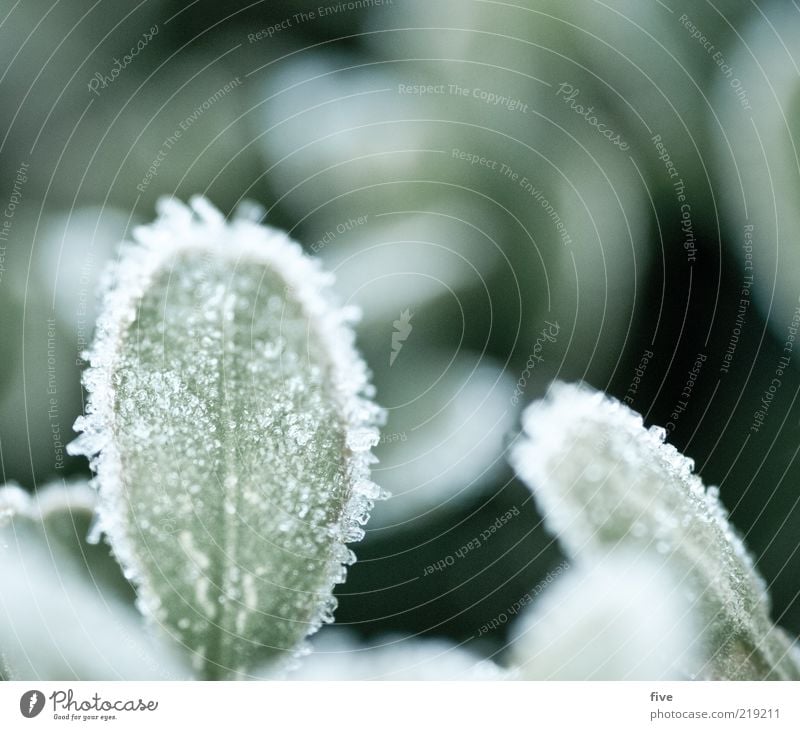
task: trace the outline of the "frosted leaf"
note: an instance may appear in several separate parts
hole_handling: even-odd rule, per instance
[[[549,525],[573,559],[591,562],[601,559],[612,549],[622,544],[656,559],[677,577],[687,610],[694,612],[697,629],[696,647],[703,660],[695,675],[717,679],[800,678],[800,661],[787,636],[770,622],[767,590],[740,538],[730,525],[714,488],[705,489],[699,477],[693,474],[693,463],[664,441],[664,429],[644,429],[641,417],[620,403],[587,387],[556,384],[552,386],[547,398],[530,406],[523,415],[524,435],[512,450],[511,462],[522,479],[530,486]]]
[[[86,510],[95,494],[85,483],[57,483],[43,488],[33,496],[12,485],[0,488],[0,508],[7,516],[0,528],[0,653],[3,659],[0,674],[7,680],[100,680],[115,679],[138,680],[188,679],[190,673],[169,650],[145,631],[136,610],[86,577],[86,567],[73,551],[66,549],[58,527],[72,522],[77,513]]]
[[[696,666],[699,662],[693,645],[695,633],[691,614],[687,613],[680,597],[679,583],[670,572],[644,554],[624,550],[614,554],[610,553],[592,565],[582,564],[568,568],[513,625],[512,657],[522,679],[545,680],[675,680],[688,678],[684,667]]]
[[[348,633],[338,631],[327,636],[325,631],[313,643],[313,650],[287,679],[294,680],[333,681],[345,680],[362,681],[368,680],[411,681],[431,680],[436,681],[461,680],[501,680],[510,678],[511,674],[490,660],[484,659],[459,645],[440,639],[422,639],[415,637],[387,636],[367,644]]]
[[[333,616],[332,586],[343,579],[344,542],[359,539],[376,490],[369,480],[370,449],[377,441],[380,410],[364,397],[371,394],[365,365],[355,353],[349,322],[352,312],[335,307],[326,291],[331,279],[283,233],[242,218],[229,223],[204,199],[194,199],[190,208],[172,200],[162,200],[157,222],[135,231],[136,244],[127,245],[110,276],[84,383],[90,394],[87,415],[75,424],[82,433],[70,450],[90,457],[99,490],[98,523],[136,589],[143,613],[191,651],[198,674],[208,678],[236,676],[259,660],[293,656],[305,637]]]

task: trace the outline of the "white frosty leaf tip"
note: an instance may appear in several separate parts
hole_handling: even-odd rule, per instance
[[[190,208],[170,198],[159,201],[157,221],[135,231],[136,243],[126,245],[111,271],[84,382],[89,394],[87,413],[75,425],[82,434],[70,447],[70,453],[89,456],[99,490],[98,522],[129,578],[137,585],[141,610],[192,651],[199,674],[210,678],[242,673],[265,655],[274,659],[295,654],[305,637],[331,618],[335,605],[332,590],[354,558],[344,543],[359,539],[377,491],[368,474],[382,411],[367,398],[371,393],[366,366],[355,350],[347,312],[335,305],[327,291],[332,278],[283,233],[243,218],[229,222],[204,198],[194,198]]]

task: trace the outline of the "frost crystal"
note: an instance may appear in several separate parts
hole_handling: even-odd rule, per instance
[[[767,590],[742,542],[728,522],[716,488],[705,489],[699,477],[693,474],[693,463],[664,441],[665,431],[657,427],[645,430],[641,417],[617,401],[584,387],[554,384],[546,399],[530,406],[523,416],[524,435],[513,449],[511,461],[521,478],[531,487],[549,525],[574,559],[594,564],[619,547],[636,550],[658,560],[674,576],[687,611],[693,611],[698,632],[694,650],[702,658],[696,666],[685,667],[685,675],[712,679],[800,678],[800,661],[790,639],[770,622]]]
[[[326,291],[332,280],[283,233],[242,218],[229,222],[205,200],[197,197],[189,208],[173,200],[160,201],[159,218],[150,226],[139,228],[108,276],[103,305],[84,383],[90,395],[86,416],[75,422],[80,435],[69,452],[89,456],[99,491],[97,523],[138,592],[140,610],[190,650],[199,675],[212,678],[244,675],[260,659],[293,656],[306,636],[331,619],[336,604],[331,592],[355,557],[344,543],[362,538],[362,527],[380,491],[368,478],[381,410],[367,399],[371,394],[366,366],[353,349],[352,310],[335,307]]]

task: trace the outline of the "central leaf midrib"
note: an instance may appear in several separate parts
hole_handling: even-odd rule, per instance
[[[215,554],[218,558],[212,561],[211,569],[214,600],[219,609],[218,620],[209,622],[211,627],[211,638],[205,660],[205,674],[210,680],[221,677],[229,667],[224,654],[224,634],[230,629],[228,619],[230,612],[229,600],[220,601],[228,592],[227,567],[229,560],[235,563],[236,535],[235,523],[239,513],[239,497],[241,489],[236,471],[236,451],[235,432],[229,428],[233,415],[226,385],[226,371],[236,372],[235,367],[226,368],[226,331],[224,314],[226,299],[232,292],[235,299],[235,291],[232,281],[233,273],[220,307],[221,350],[216,375],[218,397],[216,427],[220,443],[218,467],[214,471],[215,480],[220,490],[219,527]],[[225,509],[228,492],[225,482],[228,475],[237,477],[237,482],[233,494],[236,510],[231,514]],[[230,326],[232,336],[237,332],[235,306],[234,318]],[[234,337],[232,352],[232,360],[236,361],[237,345]]]

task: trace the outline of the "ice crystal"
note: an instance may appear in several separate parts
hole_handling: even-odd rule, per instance
[[[693,471],[694,463],[665,442],[665,430],[656,427],[645,429],[640,416],[618,402],[587,387],[555,384],[545,399],[530,406],[523,416],[524,435],[512,450],[512,462],[521,478],[530,486],[549,525],[573,559],[593,563],[621,546],[648,554],[676,576],[686,609],[694,614],[698,632],[695,643],[699,665],[685,668],[685,675],[713,679],[800,678],[800,661],[789,637],[771,623],[767,590],[742,542],[729,523],[716,488],[706,489]]]
[[[331,279],[283,233],[241,217],[229,223],[203,198],[195,198],[189,208],[173,200],[161,200],[158,220],[137,230],[110,273],[84,383],[90,395],[86,414],[75,425],[82,433],[69,450],[89,456],[99,491],[97,530],[105,533],[126,574],[136,584],[140,609],[192,652],[198,675],[210,678],[238,676],[266,656],[274,660],[295,654],[306,636],[331,619],[336,604],[331,591],[355,557],[344,543],[362,538],[362,527],[380,490],[369,480],[370,448],[377,442],[380,411],[372,402],[366,367],[353,348],[352,310],[336,307],[327,292]]]

